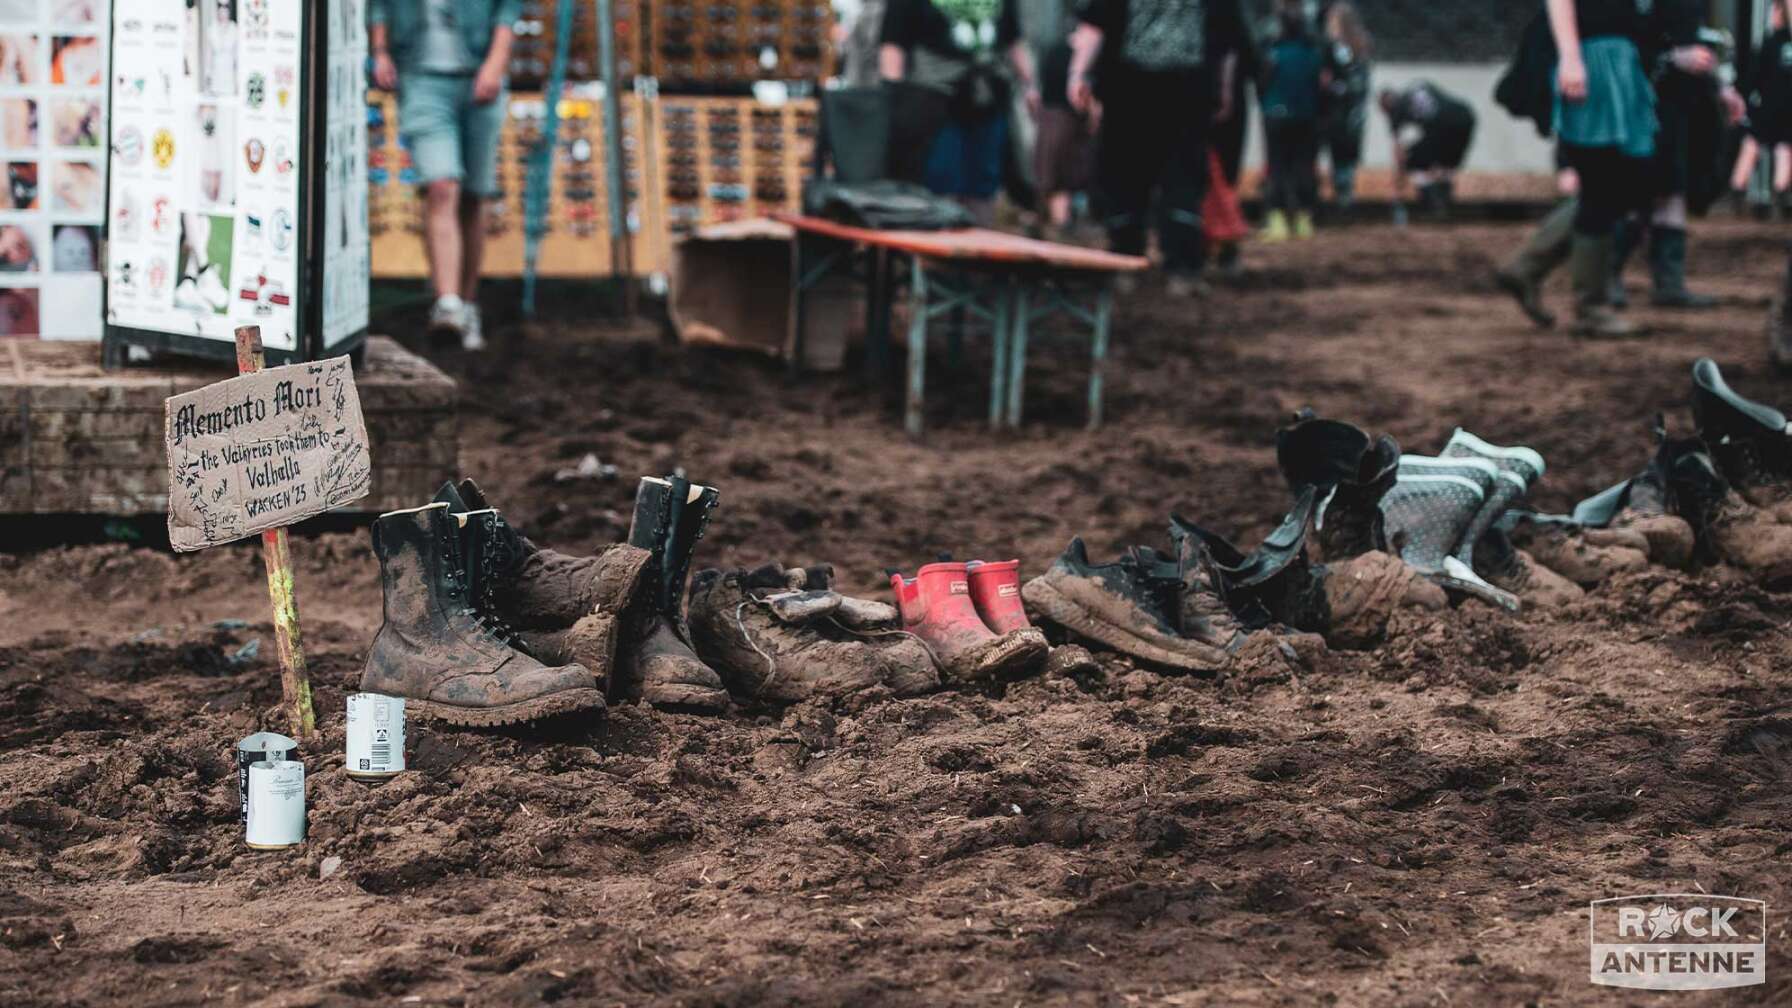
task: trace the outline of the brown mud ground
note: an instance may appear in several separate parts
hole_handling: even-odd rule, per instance
[[[246,851],[237,829],[227,747],[266,720],[279,695],[258,550],[244,545],[181,558],[115,544],[0,556],[0,1005],[827,1004],[841,1003],[1378,1005],[1701,1003],[1697,996],[1616,994],[1587,984],[1586,901],[1615,895],[1700,889],[1770,902],[1769,985],[1710,999],[1728,1004],[1792,1002],[1786,907],[1792,906],[1792,593],[1657,570],[1603,586],[1570,609],[1511,616],[1465,606],[1382,647],[1208,681],[1157,676],[1107,656],[1100,678],[1020,681],[1001,691],[701,718],[622,706],[601,722],[495,733],[414,728],[411,774],[379,787],[341,775],[342,705],[379,618],[376,570],[364,533],[300,537],[293,547],[324,736],[309,752],[311,841],[289,854]],[[1558,509],[1640,467],[1654,410],[1683,418],[1690,361],[1710,352],[1746,393],[1792,405],[1792,389],[1765,370],[1760,322],[1785,257],[1773,227],[1712,223],[1694,244],[1698,283],[1727,297],[1725,310],[1693,317],[1633,309],[1661,331],[1647,342],[1587,347],[1525,327],[1485,274],[1522,236],[1511,226],[1333,232],[1306,246],[1252,250],[1253,278],[1195,308],[1145,292],[1120,315],[1106,430],[1081,429],[1084,353],[1069,344],[1035,351],[1026,430],[997,438],[981,430],[987,372],[975,353],[960,379],[934,364],[927,445],[903,441],[892,409],[847,377],[792,382],[770,363],[563,328],[504,332],[497,353],[444,363],[468,381],[463,462],[538,540],[573,550],[616,539],[625,528],[633,475],[680,467],[723,488],[723,508],[699,554],[705,564],[833,561],[853,587],[876,593],[884,566],[914,566],[938,553],[1023,558],[1036,573],[1077,533],[1098,553],[1160,539],[1171,508],[1254,543],[1286,506],[1270,446],[1277,421],[1302,404],[1394,434],[1413,451],[1435,451],[1458,422],[1494,441],[1536,445],[1552,466],[1539,502]],[[616,481],[555,483],[552,474],[590,451],[623,471]]]

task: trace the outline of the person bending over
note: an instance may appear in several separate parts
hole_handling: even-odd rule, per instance
[[[1420,80],[1399,88],[1382,89],[1378,104],[1387,116],[1394,142],[1396,194],[1404,198],[1409,186],[1416,190],[1421,204],[1439,217],[1448,213],[1453,202],[1455,173],[1461,168],[1476,129],[1476,116],[1471,106],[1428,81]]]

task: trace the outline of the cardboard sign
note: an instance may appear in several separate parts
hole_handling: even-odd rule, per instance
[[[359,499],[370,491],[371,464],[367,434],[348,356],[273,368],[220,382],[165,400],[166,441],[170,484],[168,521],[171,542],[176,550],[189,551],[229,542],[264,530],[289,525]]]

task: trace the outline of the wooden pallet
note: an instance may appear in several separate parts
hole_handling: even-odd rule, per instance
[[[164,401],[168,396],[233,376],[229,370],[194,362],[106,371],[101,368],[98,343],[0,341],[0,513],[148,514],[166,511],[168,484],[165,462]],[[367,341],[364,363],[355,373],[374,461],[372,494],[353,505],[353,511],[376,513],[426,502],[443,481],[458,475],[458,429],[456,384],[433,365],[384,336]]]

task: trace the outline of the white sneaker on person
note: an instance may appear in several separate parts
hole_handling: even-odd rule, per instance
[[[478,304],[466,303],[463,315],[463,330],[461,339],[462,349],[468,351],[481,351],[487,347],[483,336],[482,316]]]
[[[230,295],[220,277],[218,267],[213,264],[200,271],[196,279],[197,295],[214,313],[222,313],[229,307]]]
[[[458,295],[444,295],[437,298],[431,310],[427,330],[429,336],[440,339],[464,339],[467,329],[467,305]]]

